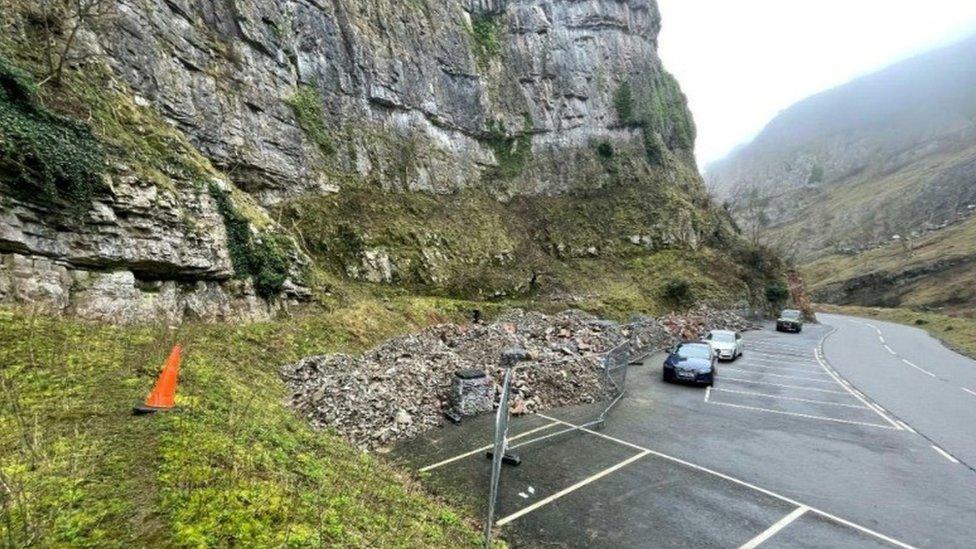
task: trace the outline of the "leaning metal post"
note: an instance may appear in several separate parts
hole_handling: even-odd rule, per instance
[[[509,407],[508,403],[513,372],[515,365],[527,357],[527,352],[522,349],[510,349],[503,352],[501,358],[501,365],[505,370],[495,424],[495,436],[492,460],[489,492],[488,513],[485,525],[485,548],[490,549],[497,496],[502,464],[507,450],[507,437],[509,413]]]

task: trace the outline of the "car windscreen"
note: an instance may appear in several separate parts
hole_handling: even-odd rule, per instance
[[[691,358],[710,359],[710,351],[709,346],[697,344],[685,344],[679,346],[676,351],[677,356],[684,358]]]
[[[728,343],[735,343],[735,338],[734,334],[730,333],[712,333],[711,340],[715,342]]]
[[[781,316],[786,319],[794,320],[800,318],[800,311],[794,310],[784,310]]]

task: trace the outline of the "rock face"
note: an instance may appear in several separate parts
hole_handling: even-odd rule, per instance
[[[572,165],[559,164],[573,147],[587,147],[593,139],[627,140],[639,135],[618,123],[612,98],[622,81],[652,82],[663,74],[655,46],[661,20],[653,0],[544,0],[513,2],[444,0],[306,1],[211,0],[203,3],[181,0],[121,1],[118,26],[99,40],[116,72],[138,93],[176,123],[217,167],[233,171],[236,183],[268,204],[304,193],[318,193],[331,183],[321,168],[323,164],[388,186],[444,192],[483,182],[481,176],[509,156],[511,147],[525,146],[540,154],[521,181],[524,191],[555,192],[584,182],[574,181]],[[304,86],[321,114],[332,151],[324,151],[307,134],[293,104]],[[532,138],[518,143],[508,138],[525,133]]]
[[[608,185],[613,177],[601,162],[619,151],[633,151],[646,173],[653,168],[697,199],[704,196],[692,153],[694,130],[683,96],[656,56],[660,17],[654,0],[330,0],[119,0],[110,21],[82,26],[77,43],[80,56],[98,60],[69,68],[82,73],[106,69],[135,106],[152,112],[186,139],[225,182],[219,185],[261,217],[263,210],[297,198],[341,193],[350,181],[386,192],[411,190],[442,194],[474,187],[504,201],[516,196],[554,196]],[[0,207],[0,302],[33,302],[49,310],[111,320],[260,317],[275,311],[247,283],[235,280],[233,221],[199,179],[173,177],[163,186],[153,172],[118,169],[84,213],[65,215],[30,200],[5,197]],[[31,3],[11,0],[16,9],[2,16],[14,44],[30,50],[34,31]],[[396,272],[389,256],[381,248],[365,254],[349,276],[388,283]],[[675,230],[674,240],[697,245],[701,230],[688,221]],[[302,286],[289,279],[284,285],[285,297],[302,297]],[[254,219],[247,219],[249,230],[257,235]]]

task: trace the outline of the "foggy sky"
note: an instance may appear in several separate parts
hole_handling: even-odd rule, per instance
[[[799,100],[928,49],[955,41],[976,32],[976,1],[961,0],[658,0],[664,21],[659,50],[667,69],[676,76],[688,97],[698,128],[697,155],[702,167],[727,153],[736,145],[747,141],[781,110]]]

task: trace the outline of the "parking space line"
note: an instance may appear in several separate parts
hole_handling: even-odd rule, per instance
[[[902,362],[918,370],[931,377],[935,378],[936,376],[935,374],[918,366],[912,362],[906,359],[902,358]]]
[[[762,354],[756,354],[756,350],[752,350],[748,356],[751,358],[759,358],[774,361],[791,361],[799,364],[812,365],[817,365],[814,361],[809,360],[809,355],[786,355],[774,353],[762,352]]]
[[[826,416],[822,416],[792,412],[737,404],[718,402],[712,400],[709,404],[724,406],[783,415],[835,422],[839,423],[893,430],[900,430],[900,427],[892,427],[887,425],[834,418]]]
[[[753,361],[776,365],[787,364],[798,367],[809,366],[809,368],[802,368],[805,369],[809,369],[814,371],[821,372],[822,370],[816,362],[812,361],[796,361],[788,359],[781,359],[751,354],[750,355],[742,357],[742,360],[746,362],[753,362]]]
[[[707,467],[693,463],[683,459],[656,451],[586,428],[579,427],[582,431],[629,447],[647,452],[651,455],[721,478],[727,481],[750,489],[798,507],[804,506],[808,507],[809,511],[840,524],[859,531],[888,543],[904,549],[916,549],[910,545],[875,531],[814,507],[805,505],[793,499]],[[578,427],[570,423],[542,414],[535,414],[544,419],[561,423],[567,426]]]
[[[753,370],[746,370],[727,367],[722,367],[723,371],[732,371],[746,373],[757,373],[768,376],[812,382],[817,383],[835,384],[836,382],[832,380],[827,380],[805,377],[771,373],[763,372],[756,372]]]
[[[791,397],[746,391],[740,391],[736,390],[710,387],[709,389],[720,392],[772,398],[818,404],[827,405],[857,409],[872,409],[870,407],[854,404],[849,404],[795,397]]]
[[[461,459],[486,451],[493,448],[494,444],[490,444],[471,451],[455,456],[419,469],[419,472],[426,472]],[[554,426],[561,423],[553,420],[552,422],[508,438],[509,441],[518,439]]]
[[[976,396],[976,391],[974,391],[964,387],[962,387],[962,390],[974,396]]]
[[[798,386],[793,385],[779,384],[767,382],[748,380],[737,378],[732,378],[725,376],[720,376],[718,379],[722,381],[728,381],[773,386],[777,387],[794,389],[833,394],[848,394],[847,392],[841,391],[834,391],[830,390]]]
[[[827,376],[827,374],[818,367],[816,370],[812,369],[793,368],[754,363],[747,361],[740,363],[734,363],[734,365],[742,367],[751,367],[755,369],[769,369],[769,370],[809,374],[823,376]]]
[[[958,460],[944,450],[937,446],[931,445],[932,448],[946,459],[955,464],[957,464],[960,462]]]
[[[606,476],[650,454],[650,450],[643,450],[643,451],[615,465],[601,471],[566,488],[532,504],[512,514],[502,518],[496,522],[496,526],[502,526],[516,519],[556,500]]]
[[[778,521],[754,538],[741,546],[740,549],[754,549],[772,537],[781,530],[810,510],[807,506],[799,506],[790,513]]]

